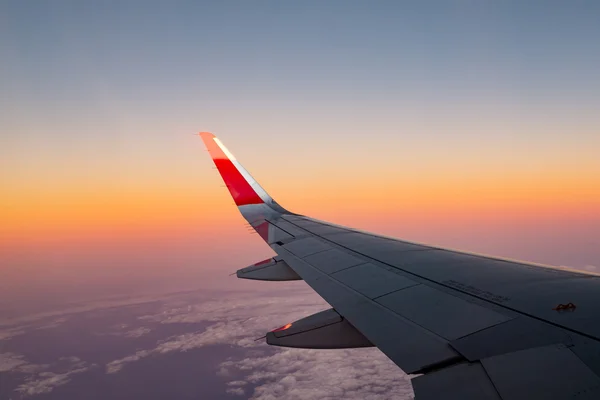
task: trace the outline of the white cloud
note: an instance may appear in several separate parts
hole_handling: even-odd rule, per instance
[[[118,372],[122,369],[124,364],[137,361],[142,358],[146,357],[152,354],[152,350],[140,350],[134,354],[108,363],[106,366],[106,373],[110,374]]]
[[[227,372],[239,376],[239,372],[246,372],[245,380],[256,386],[251,398],[258,400],[266,400],[284,398],[292,400],[317,399],[412,399],[412,390],[410,379],[404,374],[386,357],[376,349],[330,350],[317,350],[287,349],[268,356],[225,362],[220,365]]]
[[[135,329],[124,332],[123,335],[124,337],[133,338],[138,338],[151,332],[151,329],[144,327],[140,327]]]
[[[109,328],[110,332],[95,332],[94,334],[102,336],[103,335],[107,335],[120,337],[133,338],[138,338],[143,336],[153,331],[148,327],[140,327],[128,330],[124,330],[130,326],[126,324],[119,324]]]
[[[245,396],[246,394],[243,388],[228,388],[227,390],[226,388],[226,393],[241,396]]]
[[[313,293],[305,291],[296,296],[260,297],[253,295],[230,297],[226,297],[218,301],[208,301],[198,304],[172,308],[167,302],[167,307],[155,314],[139,317],[143,320],[166,324],[181,323],[195,323],[205,321],[211,321],[215,322],[203,331],[189,333],[173,337],[159,344],[153,349],[140,350],[134,354],[112,361],[106,365],[106,373],[114,373],[120,371],[124,365],[155,354],[163,354],[179,351],[187,351],[209,345],[222,344],[229,344],[245,347],[255,347],[261,344],[254,339],[261,337],[266,332],[286,323],[324,309],[328,307],[326,303]]]
[[[20,335],[24,334],[28,331],[32,329],[39,329],[37,330],[54,328],[65,322],[68,318],[59,318],[52,321],[48,322],[44,319],[35,323],[31,323],[9,327],[7,327],[0,329],[0,341],[7,340]],[[41,325],[38,324],[41,322]]]
[[[6,340],[11,338],[25,333],[25,330],[21,327],[14,327],[12,328],[11,328],[0,330],[0,340]]]
[[[10,371],[18,367],[27,363],[22,355],[15,354],[10,352],[8,353],[0,353],[0,372],[5,372]]]
[[[25,364],[16,368],[15,371],[21,373],[30,375],[41,371],[47,370],[51,366],[48,364]]]
[[[51,392],[54,388],[68,383],[71,379],[72,375],[88,371],[89,367],[80,367],[61,374],[57,374],[52,372],[41,372],[34,378],[29,378],[15,390],[26,396],[31,396],[43,393]]]
[[[248,385],[246,381],[232,381],[227,383],[228,386],[236,387]]]
[[[246,359],[226,361],[219,366],[217,374],[222,377],[237,377],[227,384],[226,393],[263,400],[283,398],[292,400],[345,398],[352,399],[412,399],[412,390],[410,379],[392,362],[377,349],[331,350],[315,350],[293,349],[278,350],[275,354],[265,350],[265,341],[254,341],[267,331],[330,306],[307,288],[286,293],[276,293],[266,297],[253,294],[246,296],[239,294],[233,297],[191,305],[182,304],[175,307],[167,303],[164,308],[155,314],[143,316],[141,320],[162,324],[212,322],[205,330],[172,337],[153,348],[140,351],[107,364],[106,373],[120,372],[124,365],[146,357],[175,352],[181,352],[216,344],[229,344],[247,348]],[[239,379],[240,373],[244,375],[243,381]]]
[[[47,371],[39,371],[49,367],[48,365],[41,365],[29,364],[18,368],[19,372],[25,372],[31,374],[25,381],[14,390],[18,392],[23,396],[31,396],[44,393],[49,393],[55,388],[66,384],[71,381],[71,376],[85,372],[97,365],[89,364],[74,356],[62,357],[58,360],[70,364],[66,372],[58,373]]]
[[[55,328],[61,325],[67,321],[69,319],[65,317],[61,317],[63,318],[58,318],[50,322],[43,325],[37,327],[36,329],[50,329]]]

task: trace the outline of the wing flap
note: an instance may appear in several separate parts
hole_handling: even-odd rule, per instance
[[[449,344],[470,361],[475,361],[497,355],[510,353],[524,349],[545,346],[552,344],[563,343],[569,345],[574,343],[574,335],[568,331],[531,318],[519,317],[501,323],[454,340]]]
[[[443,392],[443,399],[489,399],[500,400],[566,399],[590,400],[600,398],[600,378],[592,371],[568,348],[561,344],[523,350],[483,359],[479,362],[459,364],[428,373],[412,380],[416,400],[438,399]]]
[[[563,345],[561,344],[523,350],[482,360],[482,364],[487,373],[503,399],[519,400],[540,399],[598,399],[600,395],[600,378],[591,371],[576,355]]]
[[[331,246],[325,242],[314,237],[309,237],[307,238],[299,239],[289,243],[285,245],[285,249],[295,255],[302,258],[307,256],[331,249]]]
[[[388,294],[377,299],[377,302],[431,331],[449,340],[453,340],[512,319],[511,317],[467,301],[424,285],[420,284]]]
[[[295,238],[311,236],[309,232],[299,228],[291,223],[285,221],[279,218],[276,223],[274,220],[267,221],[274,225],[276,224],[277,227],[290,235],[295,237]]]
[[[418,285],[418,283],[405,277],[377,266],[371,263],[365,263],[335,273],[330,275],[335,279],[371,299],[378,298],[387,294]]]
[[[337,249],[331,249],[326,251],[321,252],[305,257],[304,259],[324,273],[329,274],[354,266],[365,263],[366,261],[348,253]]]
[[[436,400],[440,399],[443,393],[443,400],[502,400],[483,367],[478,363],[471,364],[461,364],[423,375],[413,379],[412,382],[416,400]]]

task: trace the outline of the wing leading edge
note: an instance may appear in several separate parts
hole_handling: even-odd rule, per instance
[[[452,399],[600,399],[600,282],[598,277],[588,274],[444,249],[385,237],[317,220],[289,212],[273,200],[214,135],[204,132],[200,134],[240,213],[279,256],[239,271],[237,276],[251,279],[282,280],[303,279],[334,308],[275,330],[268,335],[270,344],[297,347],[328,348],[376,346],[406,373],[420,375],[412,380],[417,400],[445,398]]]

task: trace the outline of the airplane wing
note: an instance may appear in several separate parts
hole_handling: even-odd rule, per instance
[[[406,373],[416,375],[412,380],[416,399],[600,399],[600,277],[591,274],[456,251],[382,236],[321,221],[287,211],[272,199],[213,134],[202,132],[201,137],[242,215],[278,256],[237,271],[239,278],[267,280],[303,280],[333,307],[267,333],[267,342],[273,345],[310,348],[344,348],[376,346]]]

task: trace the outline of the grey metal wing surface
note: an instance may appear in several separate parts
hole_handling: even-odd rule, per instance
[[[376,346],[406,373],[414,375],[412,382],[416,400],[442,399],[600,399],[600,281],[597,275],[450,250],[386,237],[321,221],[289,212],[275,202],[212,134],[200,133],[240,212],[278,256],[237,271],[240,278],[269,280],[303,280],[333,307],[267,333],[267,343],[282,346],[316,348],[343,348]]]

